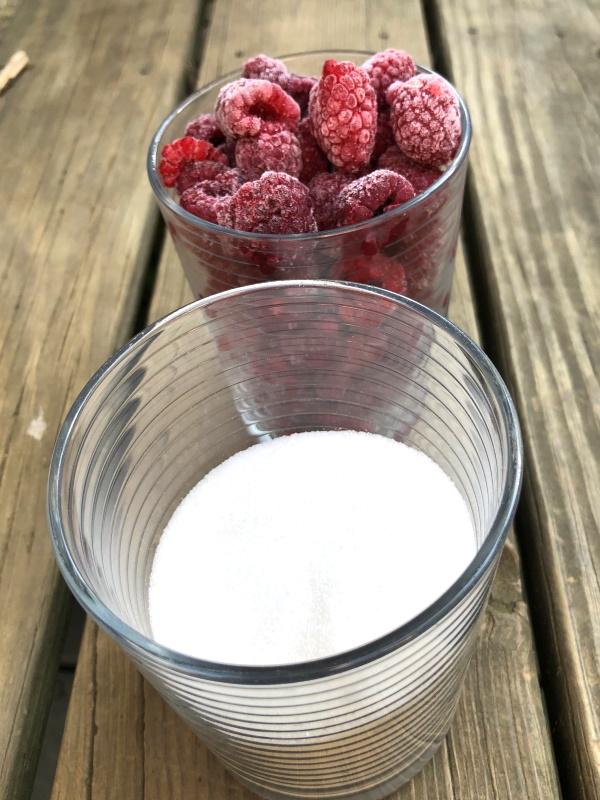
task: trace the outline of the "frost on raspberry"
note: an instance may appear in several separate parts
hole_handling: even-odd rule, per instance
[[[164,146],[162,152],[158,170],[166,187],[173,187],[182,170],[189,162],[204,161],[215,161],[227,164],[227,157],[222,153],[216,150],[209,142],[186,136]]]
[[[242,78],[223,87],[218,95],[215,108],[215,117],[220,127],[227,136],[233,138],[258,135],[263,129],[264,123],[276,123],[279,128],[294,131],[300,118],[300,108],[293,98],[284,91],[278,84],[265,80],[258,80]]]
[[[408,179],[389,170],[377,170],[356,180],[342,189],[336,203],[338,219],[341,226],[352,225],[366,220],[383,213],[406,202],[416,195]]]
[[[427,74],[414,77],[402,84],[397,93],[392,108],[392,127],[397,146],[408,157],[422,164],[433,166],[439,166],[449,163],[455,156],[459,146],[461,137],[461,128],[458,98],[450,85],[438,75]]]
[[[362,68],[367,74],[376,93],[379,106],[384,106],[386,102],[386,92],[389,86],[397,81],[407,81],[415,75],[416,69],[413,59],[407,52],[400,50],[388,49],[374,55],[365,61]]]
[[[377,165],[379,169],[384,169],[393,171],[407,178],[413,186],[417,195],[423,192],[430,186],[441,177],[443,173],[437,167],[429,167],[413,161],[398,150],[396,146],[392,145],[378,158]]]
[[[369,163],[374,144],[377,124],[377,108],[375,92],[365,71],[347,61],[340,62],[330,59],[325,62],[321,79],[313,88],[310,95],[309,110],[313,133],[318,143],[330,161],[341,170],[348,172],[358,172]]]
[[[392,260],[380,253],[370,257],[359,257],[346,261],[339,265],[338,279],[365,284],[401,294],[406,294],[408,285],[403,267],[398,261]]]
[[[272,133],[262,133],[255,137],[240,139],[236,142],[235,159],[236,165],[248,181],[255,181],[266,171],[284,172],[295,177],[299,176],[302,165],[301,147],[297,137],[291,132],[285,129]]]
[[[266,172],[258,181],[244,183],[232,197],[227,197],[218,201],[215,207],[218,224],[242,231],[272,234],[294,234],[315,232],[317,227],[314,217],[308,190],[298,179],[284,173]]]
[[[333,229],[339,226],[338,213],[336,203],[342,189],[353,181],[353,176],[342,172],[333,173],[323,172],[313,177],[309,184],[309,191],[313,206],[315,218],[320,231]]]
[[[259,54],[245,62],[242,72],[242,78],[267,80],[277,84],[297,102],[303,113],[307,108],[310,90],[316,82],[316,78],[289,72],[283,62],[263,54]]]
[[[302,182],[307,184],[316,174],[327,172],[329,165],[328,161],[318,144],[312,132],[310,119],[307,117],[299,122],[296,132],[296,136],[300,145],[302,166],[298,177]]]

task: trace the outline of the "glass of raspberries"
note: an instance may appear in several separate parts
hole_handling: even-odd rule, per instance
[[[148,161],[150,181],[194,294],[201,298],[221,291],[265,281],[297,279],[333,279],[371,285],[411,297],[445,315],[449,305],[471,129],[467,108],[452,86],[440,76],[416,65],[406,51],[390,49],[374,55],[362,52],[313,52],[276,59],[262,54],[247,60],[240,73],[232,73],[207,85],[183,102],[160,126],[150,146]]]

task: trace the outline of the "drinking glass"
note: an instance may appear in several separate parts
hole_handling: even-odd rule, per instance
[[[436,751],[448,730],[477,634],[477,628],[521,487],[522,451],[518,421],[505,385],[484,353],[450,321],[408,298],[364,286],[316,280],[257,284],[196,301],[153,324],[114,354],[89,382],[72,407],[58,437],[50,468],[48,509],[51,538],[60,569],[80,604],[115,640],[162,695],[241,782],[265,798],[381,798],[408,780]],[[306,662],[268,666],[216,663],[175,652],[153,640],[148,613],[148,582],[157,543],[175,508],[199,480],[228,457],[256,443],[300,430],[358,429],[397,439],[428,454],[451,477],[467,504],[475,529],[477,553],[458,580],[416,618],[354,649]],[[216,565],[198,563],[198,580]],[[402,535],[402,506],[398,505],[398,535]],[[290,559],[301,542],[290,542]],[[381,502],[378,497],[364,497],[367,504]]]

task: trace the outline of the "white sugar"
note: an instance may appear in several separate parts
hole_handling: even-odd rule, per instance
[[[428,607],[454,583],[476,554],[476,541],[470,514],[457,488],[436,463],[420,452],[382,436],[348,431],[299,433],[254,446],[229,458],[195,486],[176,510],[160,540],[154,559],[149,588],[149,612],[154,639],[170,648],[208,660],[247,665],[285,664],[332,655],[368,642],[395,629]]]

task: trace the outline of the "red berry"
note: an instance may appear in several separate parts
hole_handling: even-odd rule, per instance
[[[351,183],[353,179],[351,175],[342,172],[332,173],[323,172],[313,177],[309,184],[309,190],[313,205],[315,219],[320,231],[333,229],[339,226],[337,208],[336,203],[341,190],[346,186]]]
[[[279,234],[295,234],[313,232],[317,229],[307,188],[298,179],[284,173],[266,172],[259,180],[245,184],[231,197],[227,197],[218,201],[215,207],[218,224],[246,232]]]
[[[214,223],[218,222],[214,211],[214,206],[217,200],[226,196],[233,195],[243,183],[243,179],[238,169],[225,169],[221,172],[209,177],[211,170],[205,168],[204,172],[205,178],[196,182],[183,191],[180,201],[181,206],[190,213]]]
[[[404,83],[398,91],[392,107],[392,127],[397,146],[405,155],[420,163],[432,166],[438,166],[449,163],[455,156],[460,142],[461,134],[460,114],[458,99],[451,86],[439,76],[429,74],[417,76]]]
[[[228,171],[229,168],[223,163],[211,161],[187,161],[183,163],[175,183],[175,187],[180,195],[187,189],[201,181],[208,180],[213,180],[224,172]]]
[[[331,162],[341,170],[349,172],[358,172],[369,163],[374,144],[377,122],[377,112],[375,92],[364,70],[347,61],[340,62],[330,59],[325,62],[322,77],[311,91],[309,105],[309,113],[315,138]]]
[[[225,136],[218,125],[214,114],[203,114],[198,117],[187,124],[185,131],[185,136],[190,136],[197,139],[208,141],[216,147],[225,143]]]
[[[379,111],[378,116],[374,148],[372,155],[372,162],[376,163],[379,156],[387,150],[395,142],[391,126],[391,111]]]
[[[218,198],[209,194],[197,184],[183,191],[180,201],[181,207],[190,213],[200,218],[216,224],[217,220],[214,210],[214,206]]]
[[[429,167],[413,161],[399,151],[397,147],[393,145],[386,150],[379,158],[377,163],[378,169],[383,169],[390,170],[404,176],[413,186],[417,194],[423,192],[444,174],[436,167]]]
[[[284,63],[263,54],[260,54],[246,61],[242,70],[242,78],[267,80],[278,85],[291,96],[298,104],[302,111],[306,110],[310,91],[317,79],[312,77],[290,73]]]
[[[388,170],[378,170],[356,180],[341,190],[339,197],[336,203],[339,224],[343,226],[355,224],[364,221],[384,212],[389,208],[398,206],[415,196],[414,190],[410,183],[402,176]]]
[[[278,85],[269,81],[246,79],[242,78],[223,87],[216,100],[215,116],[219,125],[226,135],[233,138],[258,135],[262,130],[265,122],[274,122],[282,129],[295,130],[300,117],[299,105]]]
[[[182,169],[187,162],[202,161],[215,161],[226,163],[226,156],[218,151],[208,142],[190,137],[184,137],[164,146],[158,170],[166,187],[173,187]]]
[[[386,102],[386,92],[389,86],[396,81],[406,81],[413,77],[416,72],[415,64],[411,56],[405,51],[392,49],[388,49],[372,56],[362,66],[369,77],[371,84],[375,90],[379,105],[383,106]]]
[[[245,61],[242,70],[242,78],[257,80],[266,80],[281,85],[280,81],[288,74],[287,68],[282,61],[272,58],[264,54],[259,54]]]
[[[316,175],[327,171],[329,164],[312,133],[310,118],[306,118],[300,121],[296,130],[296,135],[299,142],[301,151],[302,167],[298,178],[304,183],[307,183]]]
[[[294,134],[284,129],[272,134],[262,133],[257,136],[238,140],[236,144],[235,157],[236,166],[240,169],[246,179],[252,181],[258,179],[266,171],[282,172],[298,177],[302,164],[300,143]]]
[[[401,294],[405,294],[408,286],[404,270],[399,263],[388,258],[381,254],[370,257],[359,257],[345,262],[340,265],[339,279],[351,281],[386,289]]]

